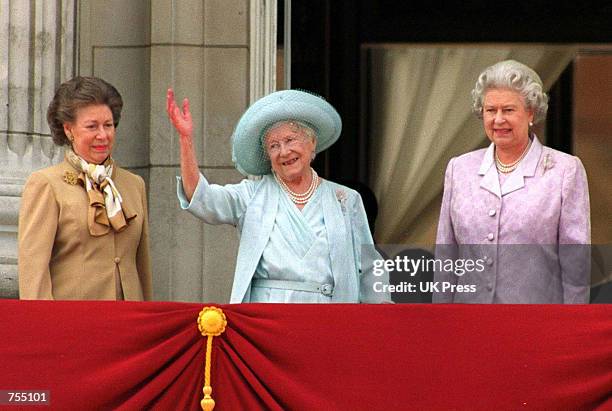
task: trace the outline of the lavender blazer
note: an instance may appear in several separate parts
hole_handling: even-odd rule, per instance
[[[459,276],[449,271],[436,271],[435,281],[450,283],[444,292],[434,293],[433,302],[500,303],[587,303],[589,296],[590,272],[590,213],[587,180],[583,165],[578,158],[543,146],[534,135],[531,148],[516,170],[509,174],[501,187],[494,159],[494,145],[451,159],[446,170],[443,197],[437,235],[437,259],[452,255],[482,260],[479,269]]]

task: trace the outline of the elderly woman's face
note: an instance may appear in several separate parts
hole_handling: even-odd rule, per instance
[[[310,174],[310,164],[316,143],[308,137],[295,126],[290,124],[283,124],[273,129],[268,133],[264,142],[266,150],[271,162],[272,168],[279,177],[286,181],[292,181],[300,177],[305,177]]]
[[[489,139],[498,147],[502,149],[511,149],[515,147],[522,147],[527,143],[528,135],[529,123],[533,121],[533,111],[526,109],[524,99],[517,91],[506,89],[490,89],[485,94],[483,101],[483,122],[485,131]]]
[[[64,124],[64,130],[67,136],[71,134],[73,138],[72,145],[74,152],[89,163],[100,164],[105,161],[108,156],[111,155],[115,136],[115,130],[112,113],[110,109],[107,105],[88,105],[77,110],[76,117],[74,122]]]

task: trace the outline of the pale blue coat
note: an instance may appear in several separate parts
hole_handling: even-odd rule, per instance
[[[191,202],[187,201],[179,177],[177,192],[181,208],[210,224],[232,224],[237,228],[240,235],[240,242],[230,303],[250,302],[251,282],[273,228],[279,205],[280,195],[285,195],[271,175],[266,175],[260,180],[244,180],[237,184],[232,184],[223,186],[209,183],[201,173],[200,178]],[[362,302],[375,303],[391,301],[388,293],[375,292],[373,285],[377,281],[388,285],[388,274],[376,278],[372,273],[370,261],[374,258],[381,258],[374,252],[373,243],[361,197],[356,191],[346,187],[323,179],[319,187],[324,219],[330,250],[331,269],[334,280],[334,293],[331,302],[337,303],[352,302]],[[370,245],[363,248],[368,255],[364,257],[366,267],[362,267],[362,245]]]

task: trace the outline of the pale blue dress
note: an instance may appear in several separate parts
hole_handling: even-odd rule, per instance
[[[377,274],[372,271],[372,260],[381,258],[375,250],[366,215],[360,195],[352,189],[323,179],[314,195],[301,211],[293,204],[271,175],[264,175],[261,180],[243,180],[237,184],[220,185],[210,184],[201,173],[200,178],[191,201],[187,201],[182,186],[181,178],[177,178],[177,195],[181,207],[209,224],[231,224],[237,228],[240,239],[230,303],[250,302],[309,303],[331,303],[362,302],[372,303],[391,302],[389,293],[380,291],[380,284],[388,284],[388,273]],[[299,286],[293,289],[261,287],[278,280],[314,284],[326,292],[301,291]],[[333,288],[331,295],[328,291],[328,286]]]
[[[320,192],[318,188],[310,200],[301,211],[291,202],[287,195],[281,195],[279,201],[279,207],[271,234],[255,272],[254,279],[262,279],[298,281],[308,281],[323,284],[333,284],[333,276],[331,270],[330,252],[321,204]],[[291,302],[320,303],[331,302],[331,297],[319,293],[263,287],[252,287],[250,302],[270,302],[287,303]]]

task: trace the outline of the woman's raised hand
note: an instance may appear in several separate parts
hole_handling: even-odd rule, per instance
[[[175,99],[173,90],[170,87],[167,91],[166,106],[168,116],[173,125],[181,137],[192,137],[193,129],[193,123],[191,114],[189,108],[189,100],[185,98],[182,105],[182,111],[177,105]]]
[[[187,200],[191,201],[199,180],[199,169],[198,165],[192,137],[193,129],[193,123],[191,114],[189,108],[189,102],[187,98],[183,99],[182,110],[176,105],[173,89],[169,88],[167,92],[166,108],[168,116],[170,120],[180,136],[180,148],[181,166],[182,186]]]

